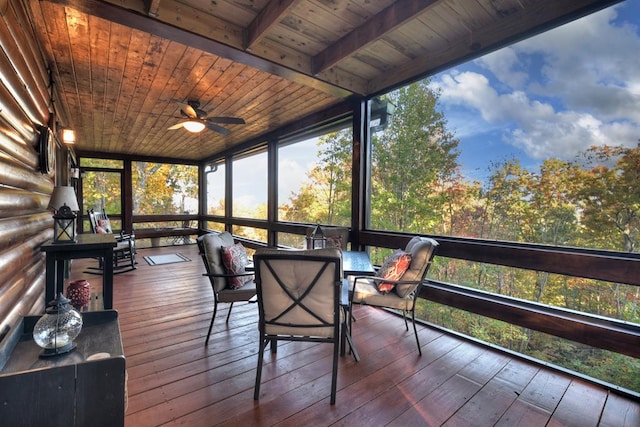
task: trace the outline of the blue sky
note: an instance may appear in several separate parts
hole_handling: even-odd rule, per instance
[[[440,107],[448,121],[448,127],[460,141],[462,172],[467,178],[484,180],[489,162],[517,158],[523,166],[536,171],[544,159],[555,157],[565,160],[574,160],[577,154],[594,145],[620,145],[635,147],[640,139],[640,0],[628,0],[620,4],[446,71],[430,78],[432,86],[441,90]]]

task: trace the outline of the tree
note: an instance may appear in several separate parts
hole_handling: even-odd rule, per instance
[[[585,226],[589,239],[598,243],[598,247],[633,252],[637,251],[640,225],[640,147],[633,148],[600,146],[589,149],[585,156],[588,164],[593,165],[592,169],[583,171],[582,176],[583,184],[581,192],[582,221]],[[611,166],[606,165],[616,162]]]
[[[328,134],[320,138],[318,142],[318,163],[308,174],[309,182],[301,188],[297,194],[293,194],[289,199],[289,203],[283,208],[283,218],[288,221],[318,223],[333,225],[349,225],[351,217],[350,209],[351,205],[351,133],[349,129]]]
[[[401,88],[387,96],[396,108],[387,128],[372,138],[372,165],[371,178],[372,186],[371,209],[371,228],[398,231],[432,233],[440,223],[446,209],[445,203],[446,189],[452,189],[458,181],[457,147],[459,142],[446,128],[446,121],[442,113],[437,110],[438,92],[429,88],[427,80]]]

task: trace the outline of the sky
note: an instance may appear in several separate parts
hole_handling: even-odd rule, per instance
[[[431,85],[441,91],[439,106],[448,121],[448,128],[460,141],[462,172],[467,178],[483,181],[487,176],[487,166],[490,161],[501,161],[516,158],[528,169],[537,170],[545,159],[575,160],[577,154],[594,145],[622,145],[633,148],[640,140],[640,0],[629,0],[617,5],[441,73],[431,78]]]
[[[523,167],[537,172],[544,159],[555,158],[568,161],[576,160],[578,154],[595,145],[620,145],[635,147],[640,139],[640,0],[627,0],[617,5],[445,71],[430,78],[431,86],[441,91],[438,107],[447,119],[447,127],[459,141],[461,172],[469,180],[485,181],[488,176],[487,166],[492,163],[517,158]],[[316,146],[296,144],[289,147],[286,156],[281,157],[279,184],[280,199],[286,200],[291,193],[297,191],[306,174],[315,164]],[[246,159],[250,164],[244,165],[242,171],[251,171],[259,177],[234,182],[234,200],[250,206],[266,202],[266,161],[262,159]]]

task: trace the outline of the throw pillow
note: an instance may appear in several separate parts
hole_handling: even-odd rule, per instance
[[[110,221],[109,219],[102,219],[98,221],[98,225],[97,229],[99,234],[111,234],[112,232]],[[103,232],[98,231],[99,228],[102,228]]]
[[[326,238],[326,247],[329,248],[337,248],[342,249],[343,247],[343,243],[342,236],[332,236]]]
[[[382,278],[396,281],[401,279],[401,278],[409,267],[411,260],[411,255],[398,248],[394,253],[387,257],[384,262],[377,275]],[[376,283],[378,291],[383,294],[387,294],[393,290],[396,284],[379,280]]]
[[[227,286],[232,289],[240,289],[244,284],[253,280],[253,275],[240,275],[246,273],[245,267],[248,262],[246,251],[242,244],[238,242],[231,246],[221,248],[222,261],[226,271],[226,274],[238,275],[240,276],[228,277],[227,280]]]

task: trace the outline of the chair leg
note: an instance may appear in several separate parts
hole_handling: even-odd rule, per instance
[[[409,329],[406,316],[406,310],[402,310],[404,322],[405,322],[406,331],[409,331]]]
[[[417,328],[415,322],[415,306],[414,309],[412,311],[412,318],[413,326],[419,353],[420,356],[422,356],[421,347],[418,336],[418,333]]]
[[[338,360],[338,355],[339,339],[338,337],[334,337],[333,365],[332,376],[331,393],[330,404],[334,406],[336,399],[337,380]]]
[[[261,336],[260,340],[258,356],[258,362],[256,372],[256,378],[254,388],[254,400],[259,400],[260,387],[261,383],[261,374],[263,362],[263,354],[266,344],[266,340]]]
[[[206,345],[207,347],[210,336],[216,315],[217,311],[217,302],[215,302],[214,305],[214,309],[212,317],[208,331],[207,337],[205,343],[205,347]]]
[[[230,316],[233,305],[233,302],[230,303],[230,304],[228,313],[226,319],[226,323],[230,322],[229,321]]]

